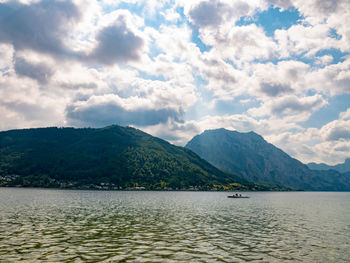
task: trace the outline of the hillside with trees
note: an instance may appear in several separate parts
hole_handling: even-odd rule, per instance
[[[0,185],[9,186],[52,187],[100,189],[167,189],[220,190],[265,190],[277,188],[251,183],[239,176],[221,171],[201,158],[189,149],[175,146],[165,141],[133,128],[114,125],[98,129],[86,128],[82,129],[68,128],[44,128],[6,131],[0,133]]]

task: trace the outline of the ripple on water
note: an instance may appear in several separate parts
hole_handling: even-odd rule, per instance
[[[279,262],[283,261],[296,262],[346,262],[350,256],[350,235],[349,231],[350,213],[350,197],[349,193],[253,193],[249,200],[228,200],[225,193],[173,192],[114,192],[13,189],[0,188],[0,259],[11,262],[23,261],[28,262],[55,262],[59,261],[72,262],[169,262],[183,261],[204,262]]]

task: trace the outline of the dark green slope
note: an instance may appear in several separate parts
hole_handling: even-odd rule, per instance
[[[8,131],[0,133],[0,184],[5,185],[40,186],[50,186],[97,187],[111,188],[144,187],[148,189],[170,188],[175,189],[187,189],[196,185],[200,189],[213,189],[215,185],[235,187],[245,189],[264,189],[237,176],[223,172],[210,164],[188,149],[172,145],[165,141],[133,128],[119,126],[115,125],[99,129],[47,128]]]
[[[230,131],[223,129],[217,130],[210,130],[206,131],[200,135],[195,136],[186,146],[187,147],[212,164],[221,169],[241,175],[248,180],[256,182],[270,183],[287,186],[294,189],[313,190],[350,190],[350,178],[335,171],[328,172],[322,171],[311,171],[308,167],[271,144],[267,143],[261,136],[253,132],[245,133],[241,133],[234,131]]]

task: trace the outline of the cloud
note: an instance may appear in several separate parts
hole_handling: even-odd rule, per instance
[[[256,83],[252,89],[252,95],[257,93],[258,91],[261,95],[261,92],[266,95],[273,96],[275,92],[277,96],[280,95],[292,93],[295,94],[302,94],[306,92],[308,88],[305,84],[305,76],[307,76],[309,72],[309,65],[299,61],[289,60],[291,61],[281,61],[276,64],[270,63],[262,64],[264,63],[259,63],[251,65],[247,70],[249,73],[253,74],[252,79],[254,79]]]
[[[268,137],[272,143],[283,149],[294,157],[306,163],[313,161],[313,162],[334,164],[342,162],[349,157],[350,141],[350,122],[346,119],[347,111],[339,114],[339,119],[329,122],[319,129],[313,128],[305,128],[299,127],[298,131],[293,130],[293,132],[286,130],[279,133],[273,133]]]
[[[50,65],[43,63],[33,64],[29,62],[22,58],[16,58],[15,61],[14,68],[17,74],[21,76],[25,76],[36,80],[41,84],[46,84],[54,73],[54,71],[51,67]]]
[[[278,115],[287,114],[295,114],[303,112],[311,112],[316,110],[320,108],[326,104],[325,100],[320,96],[316,95],[314,96],[302,98],[301,99],[296,97],[297,96],[289,96],[277,101],[277,103],[273,103],[271,106],[271,113],[274,114]]]
[[[340,140],[342,139],[346,140],[350,140],[350,126],[348,123],[343,125],[342,127],[339,123],[338,126],[332,127],[332,128],[327,135],[326,139],[332,141]]]
[[[14,45],[13,46],[16,51],[32,50],[38,53],[47,54],[60,60],[66,59],[83,62],[89,64],[94,63],[105,65],[111,65],[117,63],[123,63],[140,59],[144,42],[143,38],[137,34],[127,21],[132,19],[127,11],[121,12],[114,12],[114,21],[107,25],[104,25],[100,28],[86,20],[84,12],[88,14],[90,21],[97,18],[90,14],[91,10],[85,10],[85,4],[95,7],[92,3],[79,2],[71,0],[42,0],[28,4],[24,4],[14,1],[0,3],[0,42]],[[95,47],[91,48],[91,43],[95,43]],[[90,28],[90,33],[87,29],[87,24]],[[95,39],[90,38],[95,34]],[[110,13],[107,17],[111,17]]]
[[[64,117],[63,112],[65,100],[61,93],[55,94],[51,92],[40,89],[38,82],[30,78],[19,78],[11,68],[7,71],[2,73],[0,71],[0,114],[1,118],[0,125],[0,129],[4,130],[7,129],[19,128],[44,127],[55,125],[64,125]]]
[[[345,159],[349,157],[349,151],[346,151],[346,149],[350,149],[350,142],[342,140],[343,141],[325,141],[315,145],[316,146],[312,146],[312,149],[313,153],[308,155],[304,155],[304,163],[311,162],[311,161],[319,163],[324,162],[322,163],[332,164],[332,165],[344,162]],[[301,155],[297,155],[298,158],[302,158]]]
[[[201,2],[195,7],[190,11],[189,15],[193,22],[196,26],[204,27],[209,26],[217,26],[221,24],[223,20],[223,16],[227,11],[228,7],[223,4],[215,1],[209,1],[207,2]]]
[[[85,101],[79,101],[70,105],[66,109],[66,115],[70,123],[80,126],[86,126],[99,127],[113,124],[117,124],[125,126],[127,125],[146,126],[154,125],[160,123],[166,123],[170,118],[180,123],[182,120],[183,111],[170,108],[160,108],[150,107],[149,102],[145,99],[134,97],[130,97],[125,99],[118,97],[120,96],[109,94],[111,95],[97,96],[93,96]]]
[[[248,111],[249,114],[256,117],[271,116],[279,118],[284,118],[292,122],[301,122],[305,121],[316,111],[322,107],[327,104],[327,101],[319,95],[310,96],[306,97],[298,97],[294,95],[288,95],[286,96],[273,98],[275,99],[264,100],[261,106],[257,108],[250,108]]]
[[[282,57],[299,56],[306,56],[310,58],[314,56],[318,51],[332,48],[337,48],[341,45],[340,41],[336,39],[331,37],[329,33],[331,28],[326,24],[322,24],[310,25],[308,26],[301,24],[291,26],[288,30],[276,30],[274,37],[278,44],[278,48],[280,53]]]
[[[345,62],[340,62],[336,64],[332,64],[316,70],[305,76],[305,85],[310,89],[312,89],[324,94],[332,96],[350,93],[350,57],[346,57]]]
[[[221,116],[217,115],[211,116],[204,116],[203,118],[196,120],[189,120],[179,123],[173,120],[169,120],[168,123],[162,123],[154,126],[142,127],[142,129],[156,136],[163,138],[180,145],[184,145],[194,136],[208,129],[213,129],[224,128],[241,132],[248,132],[253,131],[262,135],[267,139],[272,134],[280,134],[288,130],[301,130],[300,126],[282,119],[264,119],[258,120],[246,114],[237,114],[231,115],[227,114]]]
[[[199,134],[202,130],[195,121],[177,122],[169,118],[168,122],[160,123],[156,125],[144,127],[140,127],[144,131],[169,141],[170,142],[175,144],[184,146],[193,136]]]
[[[271,142],[296,158],[306,163],[313,161],[314,162],[322,162],[332,164],[343,162],[343,160],[349,157],[350,141],[350,123],[348,117],[348,110],[339,114],[339,119],[330,122],[326,124],[319,129],[315,128],[304,128],[300,126],[292,129],[289,129],[292,127],[286,127],[278,132],[274,131],[269,131],[265,132],[267,139]],[[270,120],[270,125],[273,126],[274,120]]]
[[[164,12],[160,12],[160,14],[162,14],[167,21],[180,21],[181,16],[180,15],[178,12],[176,12],[175,8],[168,8],[170,9],[166,9]]]
[[[340,152],[349,153],[350,151],[350,146],[338,146],[334,148],[335,151]]]
[[[196,98],[193,85],[184,85],[184,83],[178,83],[177,80],[162,81],[156,80],[145,80],[135,75],[129,75],[124,70],[120,70],[120,73],[117,72],[112,79],[110,73],[107,73],[105,81],[111,84],[106,87],[98,87],[98,90],[92,92],[91,94],[85,93],[78,97],[66,106],[66,116],[70,125],[85,126],[101,126],[115,123],[122,125],[130,125],[142,127],[156,125],[160,123],[167,123],[169,119],[179,123],[183,122],[184,112],[192,105],[196,102]]]
[[[12,110],[21,114],[25,119],[30,120],[42,120],[40,121],[46,120],[46,121],[53,117],[53,113],[51,109],[45,108],[44,106],[36,104],[28,103],[21,101],[15,101],[13,102],[3,102],[2,105],[3,106],[10,110]]]
[[[291,0],[268,0],[269,3],[274,5],[275,6],[282,8],[282,10],[283,10],[287,9],[293,5]]]
[[[278,96],[279,95],[293,92],[293,88],[292,90],[288,85],[282,85],[266,83],[261,83],[261,91],[269,96],[274,97]]]
[[[350,19],[349,15],[350,7],[350,2],[341,0],[311,0],[306,2],[302,0],[295,0],[292,1],[295,8],[305,17],[303,26],[295,26],[290,29],[291,34],[289,34],[289,42],[294,46],[306,51],[305,47],[309,47],[316,50],[325,48],[327,46],[332,46],[336,48],[340,48],[343,52],[350,50],[350,30],[348,26]],[[340,37],[339,39],[335,39],[330,36],[329,32],[331,29],[335,30]]]
[[[202,30],[200,36],[202,41],[207,45],[212,46],[211,52],[224,59],[229,59],[238,64],[248,61],[257,60],[263,60],[277,58],[278,54],[277,55],[278,48],[273,39],[267,36],[262,28],[254,24],[243,26],[235,26],[231,24],[226,25],[221,27],[214,32],[211,30]]]
[[[224,116],[206,116],[199,120],[195,120],[180,122],[173,120],[169,119],[169,121],[165,123],[160,123],[156,125],[142,128],[147,132],[160,137],[168,140],[173,143],[180,145],[185,145],[191,138],[207,129],[212,129],[223,128],[241,131],[243,132],[248,131],[257,130],[257,128],[264,129],[261,127],[266,127],[261,123],[248,116],[242,115],[226,115]]]
[[[340,141],[345,140],[350,141],[350,119],[349,115],[350,111],[348,108],[347,111],[339,113],[339,119],[334,121],[330,122],[321,128],[320,133],[323,138],[327,141]]]
[[[339,114],[339,118],[342,120],[346,121],[350,121],[350,108],[349,108],[344,112],[342,112]]]
[[[105,65],[111,65],[117,62],[124,62],[136,60],[140,60],[142,49],[144,45],[144,40],[134,32],[132,30],[127,24],[126,17],[123,15],[119,15],[112,24],[104,27],[98,31],[96,37],[97,45],[88,57],[88,60],[92,60]]]
[[[65,40],[69,37],[71,29],[78,22],[82,15],[77,5],[69,0],[56,1],[48,0],[43,0],[29,4],[24,4],[14,1],[0,3],[0,42],[12,44],[16,50],[22,50],[29,49],[34,50],[40,53],[48,53],[52,55],[60,57],[71,56],[73,52],[65,45]]]
[[[7,44],[0,44],[0,70],[3,70],[10,67],[12,64],[12,59],[14,51],[11,45]]]
[[[116,123],[123,125],[132,125],[177,144],[183,145],[192,137],[205,129],[226,128],[244,132],[254,130],[292,155],[305,161],[312,160],[336,162],[345,157],[350,146],[348,122],[350,118],[349,109],[319,129],[304,127],[304,122],[316,111],[328,103],[334,103],[332,96],[350,93],[350,57],[345,52],[350,51],[350,2],[342,0],[335,1],[271,0],[253,1],[233,0],[180,0],[174,1],[98,0],[0,0],[0,129],[55,125],[100,126]],[[290,12],[281,12],[281,24],[273,34],[265,34],[270,27],[262,17],[270,14],[273,7],[281,7],[280,12],[289,8],[303,18],[287,29],[283,27],[283,17]],[[337,105],[330,105],[333,110]]]
[[[204,57],[199,65],[199,72],[202,78],[208,82],[205,88],[211,90],[215,95],[217,97],[223,100],[230,100],[234,96],[238,94],[246,92],[245,86],[244,82],[247,78],[243,72],[236,69],[229,64],[218,58],[212,54],[208,54],[208,56]]]
[[[233,25],[235,21],[239,19],[242,16],[252,16],[258,10],[263,10],[268,7],[267,3],[263,1],[244,1],[236,0],[238,1],[222,0],[215,0],[211,1],[194,1],[195,5],[190,2],[183,4],[185,8],[185,12],[189,17],[190,21],[196,26],[202,29],[206,28],[209,29],[216,30],[220,27],[230,24]]]
[[[336,12],[337,10],[340,6],[342,1],[340,0],[325,0],[327,1],[321,0],[316,0],[315,5],[317,7],[318,11],[322,13],[323,14],[327,14],[325,15]]]
[[[343,6],[344,8],[347,4],[347,2],[346,1],[338,0],[313,0],[309,1],[306,3],[301,0],[297,0],[299,1],[295,1],[295,5],[306,14],[310,16],[328,16],[343,10],[339,9]]]

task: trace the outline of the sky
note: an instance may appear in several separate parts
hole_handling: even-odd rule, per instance
[[[214,0],[210,1],[168,0],[0,0],[0,130],[55,126],[64,127],[102,127],[113,124],[135,127],[177,145],[185,145],[191,138],[207,129],[224,128],[241,132],[255,131],[268,141],[304,163],[312,162],[339,163],[350,156],[350,26],[350,0]]]

